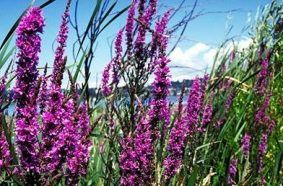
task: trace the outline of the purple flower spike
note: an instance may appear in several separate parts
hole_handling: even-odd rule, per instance
[[[92,144],[89,138],[88,138],[90,131],[90,125],[87,107],[85,103],[78,108],[75,119],[71,125],[67,125],[70,136],[69,140],[71,141],[68,145],[67,143],[68,148],[66,149],[67,154],[67,163],[68,171],[67,169],[68,174],[68,178],[67,181],[69,185],[75,185],[79,181],[79,177],[82,177],[86,175],[87,171],[87,167],[90,155],[90,149]],[[67,150],[68,149],[73,149],[71,150]]]
[[[0,134],[0,173],[2,169],[6,169],[7,168],[11,165],[12,161],[12,157],[10,153],[9,146],[8,142],[7,141],[6,137],[4,133],[4,132],[3,130]],[[0,112],[0,119],[2,120],[1,116],[3,115]]]
[[[258,75],[257,76],[258,79],[256,85],[256,89],[258,94],[263,95],[265,93],[268,83],[268,79],[269,73],[268,71],[269,63],[268,59],[264,59],[261,63],[261,69]]]
[[[111,92],[111,89],[109,84],[110,80],[110,72],[112,64],[112,60],[111,62],[107,64],[107,65],[104,69],[103,73],[102,74],[102,86],[101,84],[102,93],[104,96],[108,96]]]
[[[228,173],[228,185],[235,185],[236,183],[235,179],[237,172],[237,168],[238,160],[237,158],[233,158],[230,163]]]
[[[162,16],[161,20],[156,23],[155,30],[155,34],[157,35],[154,42],[156,42],[160,44],[160,49],[159,49],[161,54],[163,55],[165,54],[168,43],[168,36],[163,35],[165,34],[165,31],[171,14],[171,10],[169,10]]]
[[[226,112],[228,112],[228,110],[231,106],[235,97],[236,93],[235,95],[235,91],[232,91],[228,96],[225,102],[224,107]]]
[[[68,29],[69,16],[69,12],[71,1],[72,0],[68,0],[67,3],[64,14],[63,14],[61,23],[59,33],[57,38],[58,46],[56,49],[55,54],[54,64],[53,71],[51,78],[51,82],[55,85],[60,87],[62,83],[63,75],[64,69],[65,71],[66,60],[63,59],[63,57],[66,45],[68,35],[69,27]]]
[[[170,136],[167,148],[169,155],[165,159],[163,163],[165,170],[163,175],[166,181],[169,181],[176,173],[180,167],[182,162],[184,151],[186,139],[192,133],[197,130],[197,123],[199,116],[200,111],[203,103],[203,96],[204,90],[202,89],[206,86],[201,86],[201,80],[198,78],[196,78],[193,83],[188,99],[187,108],[187,115],[183,116],[180,120],[178,120],[171,130]]]
[[[247,159],[249,154],[250,146],[251,135],[247,133],[246,133],[242,139],[242,148],[243,154],[245,159]]]
[[[168,66],[169,60],[165,56],[161,56],[156,62],[155,79],[152,84],[153,90],[152,88],[153,99],[150,104],[150,108],[148,112],[147,117],[142,118],[142,119],[138,124],[135,133],[134,139],[131,145],[132,151],[130,150],[124,152],[125,148],[122,145],[122,157],[129,156],[134,156],[136,160],[127,160],[125,163],[123,160],[120,166],[122,171],[121,185],[126,185],[139,178],[139,182],[146,185],[152,183],[154,176],[154,164],[153,160],[154,156],[154,147],[153,145],[156,139],[160,137],[159,131],[157,129],[159,122],[161,122],[165,132],[169,123],[170,117],[170,112],[168,99],[167,97],[169,93],[169,87],[171,83],[169,77],[170,77],[169,73],[170,71]],[[133,167],[139,167],[130,171],[129,171],[123,166],[128,164],[132,165],[132,161],[139,163]]]
[[[270,103],[270,96],[266,96],[262,105],[258,111],[257,112],[255,116],[255,121],[259,124],[265,124],[269,122],[269,117],[266,113],[266,111]]]
[[[133,148],[133,140],[130,136],[126,137],[121,140],[121,144],[122,150],[119,157],[119,166],[122,172],[120,180],[120,185],[126,186],[130,185],[134,185],[137,183],[141,183],[138,178],[139,178],[137,174],[138,167],[138,163],[136,160],[136,153]]]
[[[37,66],[39,58],[40,46],[41,40],[39,34],[43,32],[44,20],[41,9],[32,6],[21,20],[17,29],[17,35],[16,44],[18,48],[18,52],[17,57],[18,57],[16,75],[16,85],[14,88],[14,98],[16,101],[16,139],[17,149],[23,169],[29,172],[37,173],[39,171],[38,152],[39,145],[37,136],[39,131],[39,126],[37,121],[38,113],[37,115],[36,94],[37,81],[38,73]]]
[[[113,69],[112,67],[113,71],[112,78],[112,83],[117,85],[119,82],[119,70],[121,65],[122,51],[122,41],[123,29],[119,31],[115,41],[115,56],[113,60]]]
[[[170,154],[166,157],[163,163],[163,165],[165,168],[163,175],[164,175],[165,180],[169,181],[176,173],[180,167],[182,162],[185,143],[188,131],[187,124],[186,126],[186,121],[184,119],[178,120],[172,129],[170,134],[170,138],[168,143],[167,150]]]
[[[170,117],[169,102],[167,97],[169,94],[169,88],[171,84],[170,78],[171,76],[169,75],[170,71],[168,64],[171,61],[165,57],[162,57],[154,63],[158,64],[156,71],[154,72],[155,78],[154,82],[152,83],[153,91],[152,89],[153,98],[154,98],[151,104],[151,109],[149,112],[150,120],[154,121],[156,119],[160,121],[164,121],[164,127],[166,128],[169,123]],[[156,117],[155,119],[153,118]]]
[[[143,15],[145,7],[146,0],[139,0],[138,7],[138,11],[139,13],[138,18],[140,19]]]
[[[193,134],[197,129],[199,127],[197,126],[199,114],[201,110],[203,102],[202,104],[202,100],[203,94],[201,83],[201,80],[198,78],[197,77],[194,81],[189,94],[187,102],[187,114],[186,118],[187,122],[189,135]]]
[[[138,54],[136,55],[140,55],[143,49],[145,41],[146,35],[146,30],[150,25],[151,19],[152,21],[153,16],[156,12],[157,1],[155,0],[150,0],[148,8],[145,11],[144,15],[140,17],[139,23],[140,25],[138,29],[137,38],[135,42],[135,52]]]
[[[154,144],[153,136],[153,132],[151,126],[150,119],[148,120],[144,120],[142,119],[138,125],[136,131],[135,130],[136,135],[134,140],[134,144],[136,156],[136,161],[138,162],[139,166],[138,170],[139,174],[138,173],[140,180],[141,178],[142,183],[146,185],[152,182],[153,180],[154,166],[153,168],[154,149],[153,142]]]
[[[265,184],[265,179],[263,173],[264,164],[264,160],[263,159],[265,154],[267,150],[268,135],[264,133],[265,134],[262,134],[259,146],[258,153],[259,168],[259,172],[261,175],[261,185],[264,186]]]
[[[158,45],[160,48],[160,54],[163,55],[164,55],[167,46],[168,38],[168,37],[164,35],[169,20],[170,12],[172,11],[167,11],[162,17],[162,18],[155,23],[155,30],[152,36],[152,41],[151,45],[150,54],[151,60],[155,59],[157,53]],[[152,69],[154,68],[155,64],[152,62],[151,61],[149,68]]]
[[[201,132],[204,132],[206,127],[211,121],[212,120],[213,108],[211,103],[209,103],[205,105],[203,113],[202,122]]]
[[[133,0],[133,1],[130,8],[129,7],[127,21],[125,28],[126,32],[126,38],[127,52],[129,60],[130,60],[131,56],[132,56],[133,40],[133,34],[134,24],[135,8],[136,4],[136,0]],[[141,4],[141,1],[140,2]]]
[[[51,172],[56,171],[60,162],[57,143],[59,135],[62,129],[62,120],[66,118],[66,116],[64,116],[65,112],[64,108],[62,106],[64,98],[64,96],[59,87],[55,87],[53,84],[51,88],[48,92],[48,96],[46,101],[46,105],[44,111],[42,115],[42,120],[43,124],[42,129],[42,141],[41,146],[42,162],[43,172]],[[71,113],[69,109],[67,113]]]

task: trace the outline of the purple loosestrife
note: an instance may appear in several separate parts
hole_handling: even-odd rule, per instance
[[[157,50],[159,46],[159,50],[160,54],[158,55],[164,55],[165,52],[167,47],[168,37],[163,34],[165,34],[165,30],[167,26],[169,20],[170,14],[171,11],[167,11],[162,17],[161,19],[156,22],[155,26],[155,30],[152,36],[152,39],[150,53],[151,62],[149,64],[149,69],[152,70],[153,70],[154,66],[156,65],[153,60],[157,57],[156,55],[158,54]]]
[[[44,163],[46,163],[42,166],[46,168],[44,170],[54,176],[61,170],[65,170],[65,162],[67,162],[67,171],[68,177],[76,167],[74,166],[77,165],[70,160],[74,157],[74,153],[76,152],[78,144],[80,143],[81,137],[79,134],[80,128],[76,125],[75,114],[76,110],[75,101],[72,99],[65,100],[62,93],[59,100],[58,100],[60,105],[56,106],[59,108],[57,111],[60,118],[52,118],[56,114],[50,114],[50,119],[54,119],[49,123],[45,126],[54,126],[54,130],[49,132],[53,135],[51,139],[48,138],[46,141],[43,134],[44,148]],[[67,178],[73,182],[73,175]],[[47,145],[46,142],[50,142]],[[50,135],[46,137],[50,137]],[[46,132],[47,130],[43,131]]]
[[[200,132],[205,132],[207,125],[211,122],[212,118],[213,111],[213,107],[211,103],[207,103],[204,108],[203,114],[202,117]]]
[[[261,69],[258,75],[257,76],[256,90],[259,95],[263,95],[265,93],[268,83],[268,79],[269,73],[268,71],[269,63],[268,59],[264,59],[263,61],[262,59],[261,65]]]
[[[204,105],[205,99],[205,94],[209,79],[209,74],[205,74],[202,80],[202,83],[200,95],[200,101],[204,108],[205,109],[201,109],[199,114],[202,119],[202,120],[198,129],[200,132],[204,132],[205,130],[206,125],[211,121],[212,117],[212,107],[211,103],[208,103]],[[209,102],[211,102],[210,100]]]
[[[198,126],[197,126],[199,114],[201,110],[203,104],[202,101],[202,90],[201,81],[198,77],[194,79],[187,101],[187,114],[186,119],[189,135],[191,135],[197,130]]]
[[[146,0],[139,0],[138,7],[138,14],[139,12],[138,19],[140,19],[142,17],[145,9],[145,6]]]
[[[11,165],[12,161],[12,157],[10,153],[9,146],[9,145],[6,138],[4,131],[1,131],[0,129],[0,173],[2,173],[2,169],[6,169],[7,168]],[[1,115],[2,117],[2,113],[0,113],[0,118],[2,121]]]
[[[86,175],[87,171],[87,167],[89,159],[90,153],[90,148],[92,144],[90,138],[89,140],[90,129],[90,125],[87,107],[86,108],[86,104],[82,104],[78,109],[75,115],[74,121],[69,126],[67,125],[66,127],[69,133],[71,138],[69,140],[70,143],[67,143],[66,154],[67,152],[67,165],[68,179],[67,181],[69,185],[73,185],[77,183],[79,181],[79,177],[82,177]]]
[[[135,8],[136,4],[136,0],[133,0],[133,1],[130,8],[129,7],[128,13],[127,20],[125,28],[126,33],[126,37],[127,53],[128,59],[130,60],[132,55],[133,41],[133,34],[134,24]],[[141,4],[142,0],[140,2]]]
[[[51,83],[57,86],[61,86],[63,77],[63,73],[65,69],[65,66],[66,60],[63,59],[63,57],[66,45],[68,34],[69,29],[68,26],[69,18],[69,12],[71,1],[72,0],[67,0],[67,3],[64,14],[63,14],[59,32],[57,39],[58,45],[55,52],[55,56],[52,76],[51,77]]]
[[[167,97],[169,93],[170,80],[168,62],[169,64],[169,59],[167,59],[165,54],[162,53],[155,61],[156,67],[154,74],[156,78],[152,84],[152,89],[153,99],[150,103],[150,107],[147,116],[143,117],[139,122],[135,130],[133,139],[128,136],[122,140],[122,151],[119,159],[122,177],[120,181],[121,185],[135,185],[138,183],[147,185],[153,183],[154,173],[154,142],[160,135],[158,129],[159,122],[162,122],[163,129],[167,128],[170,118],[169,103]],[[152,0],[144,15],[140,17],[141,26],[139,26],[137,38],[135,42],[135,52],[138,59],[142,58],[141,54],[144,46],[146,30],[156,10],[156,1]],[[162,46],[165,52],[166,46]],[[162,25],[165,29],[167,25]],[[167,42],[162,42],[162,44]]]
[[[177,119],[180,120],[181,120],[183,112],[183,107],[184,107],[183,103],[185,90],[185,82],[183,81],[182,87],[180,95],[178,99],[177,115]]]
[[[47,94],[47,98],[45,101],[46,105],[44,111],[42,115],[42,120],[43,124],[42,129],[42,142],[41,146],[42,160],[41,164],[43,165],[43,172],[47,171],[52,173],[57,171],[60,165],[62,160],[59,153],[63,145],[58,143],[60,136],[63,130],[65,120],[69,119],[65,112],[63,101],[64,101],[65,97],[61,90],[62,80],[66,62],[63,58],[64,53],[68,34],[68,24],[69,10],[71,1],[68,0],[62,19],[57,39],[58,45],[55,52],[55,57],[53,67],[53,72],[51,76],[51,82],[50,82]],[[69,112],[69,110],[66,111]]]
[[[236,94],[235,91],[233,91],[230,93],[229,94],[226,100],[224,105],[225,111],[226,112],[228,112],[228,110],[231,106],[235,97]]]
[[[159,47],[160,51],[160,53],[158,57],[153,63],[156,67],[154,74],[155,78],[153,83],[152,84],[152,90],[153,100],[151,103],[151,108],[148,113],[150,119],[149,120],[154,130],[156,123],[156,119],[164,122],[163,126],[165,130],[170,121],[170,113],[168,97],[169,93],[169,87],[171,86],[170,75],[170,70],[167,64],[171,62],[170,61],[166,56],[166,50],[168,37],[161,35],[159,38],[161,42],[160,43]],[[165,14],[160,21],[156,23],[156,31],[160,30],[161,34],[163,33],[166,28],[168,21],[169,12],[166,12]],[[154,4],[154,0],[153,2],[149,2]],[[154,133],[156,132],[155,130]]]
[[[157,125],[156,121],[163,121],[164,123],[164,127],[166,128],[170,121],[170,113],[168,97],[169,93],[169,88],[171,84],[170,79],[170,74],[169,76],[170,70],[167,64],[171,61],[169,59],[165,57],[161,57],[156,63],[158,65],[154,73],[155,77],[155,79],[153,83],[152,84],[153,89],[152,92],[153,96],[153,100],[151,103],[151,108],[148,114],[149,114],[150,122],[152,127],[155,128]]]
[[[47,97],[45,109],[42,115],[42,120],[43,124],[42,129],[42,142],[41,147],[43,172],[48,171],[46,172],[51,172],[56,171],[57,168],[60,162],[59,154],[57,153],[58,151],[58,147],[56,147],[56,143],[54,143],[58,141],[59,134],[62,129],[62,120],[66,117],[64,116],[65,112],[65,111],[62,105],[64,98],[64,96],[60,89],[60,87],[55,87],[53,84],[53,86],[48,92],[48,97]]]
[[[187,133],[187,129],[185,120],[181,119],[183,120],[178,120],[172,129],[170,133],[170,138],[168,143],[167,150],[169,154],[165,159],[163,163],[163,165],[165,169],[163,174],[166,181],[168,181],[174,176],[181,166],[184,152],[185,144]]]
[[[115,56],[113,60],[113,64],[111,65],[113,65],[112,70],[113,70],[112,79],[112,83],[116,85],[118,85],[120,77],[119,79],[119,70],[121,65],[122,55],[122,43],[123,29],[121,29],[118,33],[118,34],[115,41]]]
[[[242,151],[245,159],[247,160],[249,155],[250,147],[251,135],[247,133],[243,136],[242,141]]]
[[[228,185],[234,185],[236,184],[235,177],[236,179],[237,169],[238,160],[236,157],[232,159],[229,166],[228,173]]]
[[[124,137],[121,141],[121,146],[122,150],[119,156],[119,166],[121,170],[121,172],[120,185],[127,186],[131,185],[135,185],[137,183],[142,183],[138,175],[138,163],[136,160],[136,153],[133,148],[133,141],[132,137],[128,136],[126,137]]]
[[[157,65],[155,72],[154,71],[155,79],[152,84],[152,88],[153,100],[151,101],[149,110],[146,117],[139,122],[135,131],[134,146],[135,151],[136,155],[136,160],[139,166],[138,171],[139,172],[138,176],[142,181],[143,184],[148,184],[152,183],[153,179],[154,171],[154,164],[153,160],[154,156],[154,149],[153,145],[156,139],[160,137],[158,126],[159,122],[162,122],[163,134],[169,124],[170,116],[170,112],[168,99],[167,97],[169,93],[169,86],[171,85],[168,64],[170,60],[164,56],[161,56],[156,63]]]
[[[269,123],[270,119],[270,118],[266,113],[266,111],[270,103],[270,96],[266,96],[264,100],[262,105],[256,113],[255,117],[255,121],[259,124],[265,125],[265,124]]]
[[[73,100],[71,98],[67,101],[63,100],[63,102],[60,106],[62,109],[61,118],[59,121],[60,123],[57,129],[57,133],[56,137],[56,141],[53,141],[53,143],[48,155],[55,161],[49,163],[49,167],[51,164],[55,170],[53,171],[57,172],[56,168],[57,169],[61,168],[65,162],[68,157],[68,155],[72,153],[73,152],[75,148],[73,144],[80,139],[78,135],[76,135],[76,131],[77,131],[74,125],[74,120],[75,120],[74,116],[75,112],[75,104]]]
[[[170,10],[166,12],[165,13],[160,20],[161,21],[156,22],[155,29],[155,34],[157,34],[155,39],[153,39],[153,43],[155,42],[159,43],[156,45],[159,45],[159,51],[160,55],[165,55],[167,46],[168,44],[168,37],[170,36],[165,35],[166,28],[168,24],[171,13],[171,10]]]
[[[39,58],[40,46],[41,40],[39,34],[43,32],[44,20],[42,16],[42,12],[39,8],[31,7],[19,23],[17,30],[17,36],[16,43],[18,50],[17,58],[18,56],[16,75],[16,85],[14,89],[14,98],[16,101],[16,139],[17,149],[22,167],[25,171],[35,173],[39,172],[38,151],[39,145],[37,136],[39,131],[39,126],[37,120],[37,110],[35,94],[38,74],[37,66]]]
[[[206,86],[208,80],[208,76],[205,76],[203,84],[199,78],[196,78],[193,82],[188,98],[187,107],[187,115],[183,116],[181,119],[176,122],[171,131],[169,140],[167,148],[169,154],[163,163],[165,168],[164,176],[167,181],[171,179],[176,173],[181,166],[182,160],[183,158],[185,145],[187,137],[197,130],[197,124],[200,112],[203,104],[204,98],[204,94]]]
[[[263,173],[264,165],[264,161],[263,159],[265,154],[267,150],[268,135],[265,133],[263,133],[261,137],[261,138],[258,150],[258,162],[259,160],[258,165],[258,170],[261,175],[261,185],[264,186],[265,184],[265,179]]]
[[[139,56],[142,53],[145,42],[146,30],[149,28],[151,20],[152,20],[153,16],[156,12],[157,1],[155,0],[150,0],[148,8],[145,10],[144,15],[140,17],[139,21],[139,25],[140,24],[138,28],[137,39],[136,37],[134,48],[135,46],[135,52],[137,56],[138,54],[139,58],[142,56]]]
[[[110,72],[112,64],[112,60],[111,62],[107,64],[107,65],[104,69],[102,75],[102,86],[101,84],[102,93],[104,96],[108,96],[111,92],[111,88],[109,82],[110,84]]]
[[[154,144],[153,136],[153,132],[149,120],[143,119],[138,123],[138,125],[136,131],[135,130],[136,135],[134,139],[134,145],[136,157],[136,161],[138,162],[138,176],[144,185],[151,183],[153,180],[153,173],[154,169],[153,165],[154,151],[153,142]]]
[[[197,123],[201,109],[202,105],[203,97],[203,90],[204,86],[202,86],[200,78],[196,78],[193,82],[188,98],[187,107],[187,115],[183,116],[182,119],[178,120],[174,126],[171,131],[169,140],[167,148],[169,154],[164,161],[163,164],[165,168],[164,175],[165,179],[168,181],[174,176],[180,167],[182,162],[186,140],[188,135],[192,134],[193,132],[197,130]]]
[[[181,114],[182,114],[183,110],[183,105],[182,103],[183,101],[184,87],[179,98],[178,111],[179,116],[176,122],[171,131],[169,141],[167,146],[167,150],[169,154],[165,159],[163,163],[163,165],[165,168],[163,175],[166,181],[169,181],[176,173],[180,167],[182,162],[184,147],[185,147],[185,143],[187,131],[187,129],[185,121]]]

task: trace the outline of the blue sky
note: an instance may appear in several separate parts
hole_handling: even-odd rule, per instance
[[[224,13],[212,13],[201,16],[194,20],[190,23],[182,41],[177,49],[171,56],[173,65],[181,65],[188,66],[200,69],[210,65],[211,57],[215,51],[217,46],[228,37],[235,36],[237,40],[245,45],[248,39],[248,32],[242,32],[243,28],[253,21],[257,9],[271,2],[271,0],[199,0],[196,12],[202,11],[207,12],[226,12]],[[65,0],[57,0],[43,10],[46,21],[46,25],[44,33],[42,36],[42,51],[40,59],[40,66],[44,66],[47,61],[51,66],[53,59],[53,53],[52,44],[56,37],[59,28],[60,18],[65,6]],[[98,45],[91,71],[93,80],[97,76],[99,77],[103,68],[110,58],[110,52],[109,43],[114,38],[117,31],[124,25],[126,13],[124,14],[102,34],[98,41]],[[1,9],[0,14],[0,25],[1,29],[0,36],[1,41],[14,22],[31,1],[29,0],[1,0],[0,5]],[[82,27],[86,25],[88,19],[95,4],[96,0],[80,0],[79,9],[79,23]],[[190,78],[196,74],[190,71],[182,70],[182,72],[172,69],[173,80],[178,80],[184,78]],[[160,0],[159,3],[161,6],[159,13],[163,12],[168,8],[173,8],[182,0]],[[184,15],[184,12],[189,10],[192,5],[193,0],[187,0],[185,6],[170,24],[172,24]],[[72,48],[72,44],[75,39],[75,34],[72,29],[69,35],[67,55],[71,56]],[[118,4],[117,9],[124,8],[131,0],[118,0]],[[36,0],[34,4],[41,4],[44,0]],[[232,24],[233,28],[228,36],[227,33]],[[73,59],[69,56],[69,64],[73,63]],[[234,12],[228,11],[238,9]],[[175,74],[179,74],[178,78]],[[174,36],[172,40],[174,41]]]

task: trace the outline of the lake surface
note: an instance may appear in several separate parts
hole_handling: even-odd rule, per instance
[[[15,110],[15,103],[11,103],[9,107],[8,106],[8,110],[7,108],[4,113],[6,114],[4,115],[8,115],[10,116],[14,114]],[[170,103],[177,104],[178,102],[179,97],[177,96],[168,96],[168,98],[170,102]],[[186,103],[187,99],[187,96],[184,96],[183,101],[183,103]]]

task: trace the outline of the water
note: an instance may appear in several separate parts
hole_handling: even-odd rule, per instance
[[[170,103],[177,104],[178,102],[179,96],[168,96],[168,98],[170,102]],[[183,104],[187,102],[187,97],[189,96],[184,96],[183,99]]]
[[[13,116],[12,115],[14,114],[15,110],[15,103],[11,103],[8,108],[9,109],[6,109],[4,113],[5,113],[5,115]],[[178,102],[179,97],[177,96],[168,96],[168,99],[171,104],[177,104]],[[184,96],[183,101],[183,103],[186,103],[187,99],[187,96]]]

